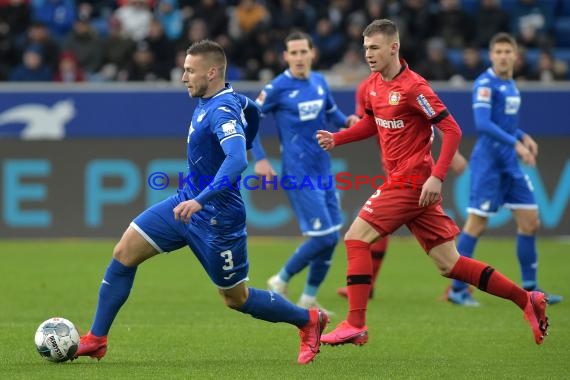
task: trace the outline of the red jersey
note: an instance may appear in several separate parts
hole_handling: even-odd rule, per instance
[[[459,127],[442,102],[429,85],[425,79],[408,68],[407,64],[401,59],[402,69],[399,74],[390,81],[384,81],[380,73],[372,73],[359,90],[363,87],[368,90],[364,93],[366,114],[364,118],[349,129],[335,134],[335,144],[339,145],[369,137],[376,133],[379,135],[385,170],[393,178],[399,178],[405,182],[421,186],[431,174],[443,180],[452,158],[458,147],[461,134]],[[431,153],[434,123],[444,132],[444,142],[438,163],[435,167]]]

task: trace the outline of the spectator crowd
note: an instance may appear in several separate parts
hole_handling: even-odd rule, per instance
[[[340,84],[354,84],[370,73],[362,53],[362,30],[372,19],[389,18],[398,22],[401,33],[401,54],[415,70],[430,80],[473,80],[488,64],[486,49],[492,35],[501,31],[513,33],[520,45],[515,79],[544,81],[569,80],[568,65],[570,61],[570,0],[244,0],[0,0],[0,81],[112,82],[117,81],[180,81],[185,52],[192,42],[207,38],[215,40],[224,47],[228,55],[228,79],[268,81],[285,68],[282,58],[282,41],[289,32],[297,28],[312,35],[317,54],[315,69],[327,71]]]

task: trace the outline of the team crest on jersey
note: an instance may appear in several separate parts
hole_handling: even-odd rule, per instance
[[[399,92],[391,91],[389,95],[389,104],[392,105],[398,105],[400,100],[400,94]]]
[[[319,85],[317,89],[318,94],[321,96],[324,94],[324,89]]]
[[[201,110],[200,114],[198,115],[196,120],[198,121],[196,122],[201,122],[205,116],[206,115],[206,111],[205,110]]]
[[[477,90],[476,100],[479,101],[486,102],[490,102],[491,98],[491,89],[488,87],[479,87]]]
[[[419,94],[416,99],[418,103],[426,115],[430,118],[434,116],[435,116],[435,112],[431,105],[423,94]]]
[[[256,99],[256,103],[259,105],[263,105],[265,101],[267,95],[265,91],[263,89],[259,94]]]

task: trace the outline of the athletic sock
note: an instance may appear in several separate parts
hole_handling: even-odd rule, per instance
[[[360,328],[364,326],[366,321],[366,311],[371,287],[372,269],[372,262],[370,252],[370,244],[357,240],[346,240],[345,243],[347,251],[348,262],[347,275],[347,289],[349,305],[349,310],[347,320],[351,326]]]
[[[481,290],[493,295],[503,298],[509,299],[519,306],[523,311],[527,301],[527,291],[517,286],[516,284],[492,267],[482,262],[462,256],[460,257],[449,275],[449,277],[466,282],[475,286]]]
[[[99,298],[95,316],[91,331],[92,334],[99,337],[107,335],[113,322],[121,307],[127,299],[133,284],[137,267],[128,267],[113,258],[106,271],[100,287]]]
[[[465,257],[471,258],[478,240],[478,238],[470,235],[462,231],[458,239],[457,248],[460,254]],[[452,287],[453,291],[458,292],[462,291],[468,288],[468,284],[462,281],[452,280]]]
[[[255,318],[275,323],[280,322],[284,322],[292,324],[300,328],[306,325],[310,319],[308,310],[297,306],[288,301],[278,294],[273,292],[254,288],[249,288],[249,293],[248,298],[239,311],[250,315]]]

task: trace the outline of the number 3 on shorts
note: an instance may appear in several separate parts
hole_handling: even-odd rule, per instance
[[[224,259],[225,263],[222,269],[226,271],[229,270],[233,269],[234,266],[232,254],[231,250],[227,250],[220,253],[220,254]]]

